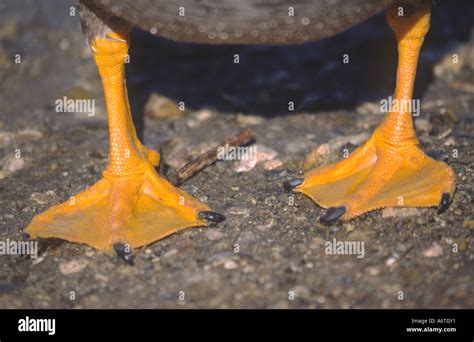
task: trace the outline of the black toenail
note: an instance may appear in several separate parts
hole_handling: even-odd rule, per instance
[[[225,220],[225,216],[217,212],[211,211],[200,211],[197,218],[207,220],[208,222],[216,224]]]
[[[286,191],[291,192],[296,186],[301,185],[304,181],[304,179],[300,178],[295,178],[293,179],[287,180],[283,182],[283,186]]]
[[[451,202],[451,197],[449,193],[443,193],[441,199],[440,203],[438,207],[438,214],[440,214],[446,211],[448,208]]]
[[[335,221],[339,218],[346,213],[346,209],[343,205],[339,207],[330,207],[327,211],[325,215],[320,218],[320,222],[324,224],[330,224]]]
[[[131,265],[135,264],[134,263],[133,260],[133,256],[129,246],[125,245],[124,243],[118,242],[113,245],[113,248],[119,258]]]
[[[447,162],[449,159],[449,155],[442,150],[432,150],[427,152],[427,155],[432,158],[438,161],[442,161]]]

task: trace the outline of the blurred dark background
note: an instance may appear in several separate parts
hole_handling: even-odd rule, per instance
[[[207,45],[172,42],[136,29],[132,33],[131,62],[127,67],[127,78],[134,115],[139,117],[143,112],[143,107],[150,94],[155,92],[185,103],[191,109],[212,108],[224,113],[243,112],[271,116],[287,114],[288,101],[295,101],[295,112],[324,110],[353,109],[356,105],[368,101],[377,101],[392,94],[394,87],[397,55],[395,37],[386,23],[383,13],[356,27],[333,37],[301,45],[277,46]],[[24,126],[28,124],[31,111],[52,106],[55,100],[74,87],[82,87],[101,103],[102,93],[98,86],[98,75],[81,31],[78,16],[69,14],[75,1],[53,0],[44,1],[30,0],[5,0],[0,3],[0,80],[0,116],[6,126]],[[470,39],[474,15],[474,3],[470,0],[437,0],[434,5],[431,29],[422,50],[414,96],[420,98],[433,78],[433,67],[442,58]],[[38,119],[39,126],[46,120],[50,126],[60,125],[57,119]],[[12,64],[13,56],[18,53],[22,55],[22,64]],[[343,54],[349,54],[350,64],[342,63]],[[239,54],[240,64],[234,64],[234,54]],[[464,76],[472,79],[472,74]]]
[[[178,100],[183,100],[193,108],[213,107],[223,112],[243,111],[266,115],[286,114],[288,101],[295,101],[297,111],[325,109],[350,109],[363,101],[376,101],[391,94],[394,88],[397,54],[395,37],[385,21],[383,13],[363,24],[341,34],[322,40],[301,45],[278,46],[208,45],[172,42],[138,30],[133,31],[130,66],[128,70],[128,83],[134,91],[134,105],[139,109],[151,91],[155,91]],[[469,0],[438,0],[433,7],[433,17],[430,32],[427,37],[420,62],[415,96],[419,98],[432,79],[433,65],[458,43],[468,41],[474,20],[474,3]],[[240,54],[240,64],[233,64],[234,54]],[[342,63],[343,54],[349,54],[349,64]]]

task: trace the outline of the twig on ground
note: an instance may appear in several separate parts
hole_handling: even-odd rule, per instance
[[[218,154],[219,148],[223,148],[227,145],[229,147],[237,147],[246,145],[255,140],[251,128],[246,128],[237,134],[225,140],[220,144],[211,150],[199,156],[179,169],[173,172],[167,177],[169,181],[175,185],[179,185],[195,175],[200,171],[216,162],[218,159]]]

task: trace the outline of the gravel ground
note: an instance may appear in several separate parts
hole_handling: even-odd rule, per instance
[[[299,46],[206,46],[171,42],[134,31],[127,79],[134,113],[143,114],[145,102],[153,92],[170,98],[162,119],[145,118],[145,144],[161,150],[170,170],[248,125],[253,129],[261,150],[278,153],[272,163],[261,162],[249,171],[236,173],[236,165],[229,161],[218,162],[184,183],[181,187],[228,217],[226,221],[213,228],[188,229],[136,251],[135,266],[126,265],[114,256],[84,246],[56,240],[39,240],[39,258],[2,255],[0,271],[0,308],[386,308],[474,308],[474,219],[472,207],[473,184],[474,38],[472,23],[474,8],[469,1],[438,1],[433,14],[432,29],[426,40],[418,71],[415,96],[422,99],[422,114],[415,120],[422,147],[439,158],[445,158],[457,174],[457,190],[453,203],[445,213],[438,215],[435,209],[383,209],[345,223],[327,227],[317,223],[322,210],[306,197],[284,193],[281,182],[302,173],[306,156],[315,149],[330,151],[312,163],[319,165],[342,158],[345,149],[352,150],[384,117],[378,113],[380,99],[392,95],[395,78],[396,54],[394,38],[381,15],[337,37]],[[69,16],[70,1],[4,1],[0,7],[0,240],[20,240],[24,229],[33,216],[81,191],[98,180],[107,160],[107,122],[98,74],[81,31],[77,16]],[[64,96],[96,99],[97,110],[95,116],[54,112],[55,100]],[[364,241],[365,257],[325,255],[325,241]],[[187,114],[177,116],[172,106],[181,101],[186,102]],[[295,113],[287,113],[288,100],[295,102]],[[350,55],[350,64],[341,63],[344,52]],[[233,64],[234,55],[239,54],[240,64]],[[458,55],[459,63],[453,65],[453,54]],[[15,63],[15,54],[21,55],[21,63]]]

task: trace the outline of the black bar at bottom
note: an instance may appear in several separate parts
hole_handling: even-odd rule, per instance
[[[334,338],[367,338],[374,337],[396,339],[402,341],[474,341],[474,310],[0,310],[0,341],[66,341],[71,338],[93,340],[102,337],[108,341],[141,340],[179,339],[184,335],[191,335],[192,339],[213,337],[223,340],[230,338],[254,338],[261,336],[267,340],[272,337],[282,339],[289,335],[294,342],[300,339],[328,340]]]

